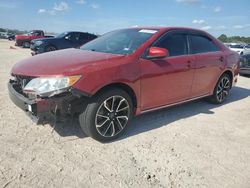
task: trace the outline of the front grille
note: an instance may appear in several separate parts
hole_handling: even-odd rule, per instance
[[[13,86],[16,91],[26,97],[28,97],[23,91],[24,87],[33,79],[36,77],[25,76],[19,75],[14,75],[12,76],[16,79],[12,80],[11,81]]]

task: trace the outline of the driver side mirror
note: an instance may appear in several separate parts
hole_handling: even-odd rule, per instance
[[[149,59],[153,59],[164,58],[169,56],[169,52],[168,50],[164,48],[154,47],[150,47],[148,51],[148,53],[147,58]]]
[[[69,40],[71,38],[69,36],[65,36],[65,40]]]

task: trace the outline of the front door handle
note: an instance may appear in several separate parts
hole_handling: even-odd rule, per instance
[[[189,59],[187,62],[187,67],[190,68],[191,68],[192,63]]]

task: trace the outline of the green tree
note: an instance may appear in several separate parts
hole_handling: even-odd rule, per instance
[[[223,42],[225,43],[228,42],[228,37],[224,34],[223,34],[219,36],[218,39]]]

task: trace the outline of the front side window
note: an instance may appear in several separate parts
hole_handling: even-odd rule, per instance
[[[187,40],[186,35],[182,34],[168,34],[159,40],[154,46],[157,47],[164,48],[168,50],[170,56],[175,56],[186,55],[188,53]]]
[[[67,40],[74,42],[74,41],[78,41],[80,37],[80,33],[70,33],[66,35],[65,38]]]
[[[68,35],[68,32],[64,32],[62,33],[61,33],[55,36],[55,38],[62,38]]]
[[[217,45],[216,46],[212,40],[204,36],[198,35],[191,35],[189,36],[190,42],[190,50],[192,54],[204,53],[208,52],[212,52],[219,51],[219,47]]]
[[[107,53],[120,54],[131,54],[156,33],[158,32],[157,30],[153,30],[143,29],[134,28],[132,29],[126,29],[118,30],[111,32],[108,33],[96,39],[89,42],[81,47],[82,50],[88,50]]]

